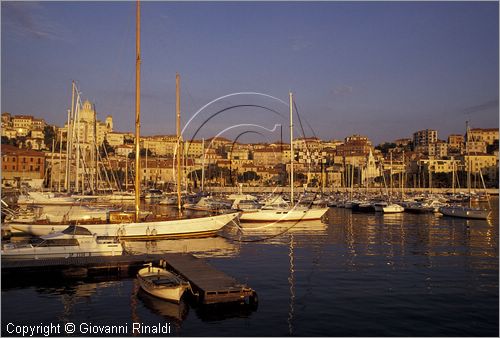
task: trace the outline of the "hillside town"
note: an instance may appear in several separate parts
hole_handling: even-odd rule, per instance
[[[499,128],[480,128],[471,126],[462,134],[454,134],[439,138],[437,130],[429,129],[416,131],[407,138],[387,141],[375,146],[366,135],[352,135],[342,140],[324,140],[314,137],[297,137],[293,142],[295,153],[295,185],[320,188],[371,187],[445,188],[453,185],[465,187],[466,172],[470,170],[473,188],[498,187],[498,152]],[[134,145],[134,133],[113,130],[113,116],[106,116],[104,121],[99,120],[94,106],[88,99],[83,104],[77,121],[72,121],[61,127],[47,124],[43,118],[26,115],[14,115],[8,112],[2,112],[2,187],[19,187],[23,185],[60,191],[85,191],[90,186],[90,182],[98,182],[99,189],[109,189],[126,190],[133,189]],[[191,189],[199,189],[201,185],[210,186],[282,186],[287,184],[290,161],[290,144],[278,140],[273,143],[241,143],[219,137],[207,139],[183,140],[181,156],[185,185]],[[141,151],[142,185],[166,190],[173,189],[175,179],[173,170],[178,141],[175,135],[141,136],[140,145]],[[82,159],[79,161],[67,161],[68,157]]]

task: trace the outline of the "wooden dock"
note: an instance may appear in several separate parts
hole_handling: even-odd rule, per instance
[[[255,291],[246,285],[239,283],[235,279],[216,269],[204,260],[195,257],[189,254],[164,254],[164,260],[160,263],[184,278],[189,281],[194,292],[199,295],[199,299],[202,304],[209,304],[231,302],[257,302],[257,296]]]
[[[79,278],[98,275],[135,276],[138,270],[148,263],[158,266],[161,264],[189,281],[197,300],[202,304],[211,304],[241,302],[252,304],[257,304],[257,295],[255,291],[246,285],[240,283],[223,272],[216,269],[203,259],[197,258],[190,254],[176,254],[137,255],[105,256],[76,257],[47,259],[8,261],[2,260],[1,271],[5,275],[33,273],[63,277]]]

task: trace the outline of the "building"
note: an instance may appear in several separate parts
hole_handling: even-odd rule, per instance
[[[133,153],[135,149],[133,145],[129,144],[126,144],[122,145],[115,147],[115,154],[118,156],[123,156],[127,157],[132,153]]]
[[[127,133],[115,132],[108,132],[106,135],[106,140],[108,144],[112,147],[115,147],[120,146],[125,144],[125,134]]]
[[[15,116],[11,118],[12,126],[14,129],[23,128],[29,130],[31,130],[33,121],[33,116],[23,115],[15,115]]]
[[[112,131],[112,129],[108,129],[108,126],[112,126],[112,118],[108,116],[111,120],[107,124],[96,119],[97,114],[93,105],[89,100],[86,100],[81,107],[77,115],[78,119],[77,121],[73,121],[69,129],[72,135],[75,135],[75,139],[73,140],[73,144],[79,144],[82,150],[88,150],[94,147],[95,144],[100,145],[103,143],[107,133]],[[68,126],[66,122],[63,132],[67,137]],[[76,128],[75,132],[72,128]]]
[[[373,147],[371,141],[367,137],[358,135],[353,135],[346,138],[344,144],[338,145],[335,150],[335,155],[338,157],[345,157],[356,156],[367,157],[371,150],[373,152]]]
[[[424,130],[418,131],[413,134],[413,144],[415,147],[418,146],[426,146],[429,144],[437,142],[438,138],[436,130],[426,129]]]
[[[480,171],[483,175],[487,174],[491,178],[498,174],[498,160],[497,156],[483,153],[481,154],[475,154],[465,155],[461,158],[464,165],[464,170],[469,171],[473,174],[479,173]]]
[[[283,163],[283,158],[280,147],[274,147],[268,146],[268,147],[257,149],[253,151],[253,160],[256,165],[271,168],[278,164]]]
[[[450,153],[462,153],[464,149],[465,141],[465,139],[463,135],[457,134],[452,134],[448,136],[448,149]]]
[[[2,144],[1,148],[2,160],[2,184],[8,182],[12,184],[18,181],[22,181],[30,179],[41,179],[43,180],[45,172],[45,155],[43,152],[32,150],[21,149],[11,145]]]
[[[493,145],[495,142],[499,140],[499,129],[497,128],[474,128],[470,129],[470,137],[467,137],[468,140],[473,141],[482,141],[486,143],[488,145]]]

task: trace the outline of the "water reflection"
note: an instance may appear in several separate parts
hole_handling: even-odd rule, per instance
[[[307,220],[309,221],[289,222],[276,222],[272,223],[252,222],[245,223],[245,227],[239,227],[233,226],[224,228],[224,236],[234,241],[243,242],[259,242],[265,245],[288,245],[289,241],[288,239],[290,234],[293,234],[300,246],[305,242],[313,240],[313,242],[327,236],[328,225],[319,220]]]
[[[123,244],[126,251],[133,254],[150,254],[173,253],[187,253],[192,254],[198,257],[208,258],[209,257],[232,257],[238,255],[240,248],[240,243],[231,241],[225,238],[218,236],[214,237],[185,239],[172,239],[149,241],[124,241]]]
[[[178,325],[188,316],[189,311],[189,307],[185,300],[181,299],[180,303],[174,303],[159,299],[148,294],[141,289],[137,293],[137,297],[144,305],[147,308],[153,313],[162,317],[171,323]]]

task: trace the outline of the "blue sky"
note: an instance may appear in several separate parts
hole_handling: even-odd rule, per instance
[[[141,127],[143,135],[175,133],[175,73],[181,74],[182,120],[183,124],[200,108],[214,99],[235,92],[260,92],[288,101],[288,90],[293,91],[307,136],[316,135],[324,139],[341,139],[355,133],[367,136],[375,143],[411,136],[414,131],[428,128],[437,129],[439,138],[445,139],[450,133],[464,133],[466,119],[475,127],[498,127],[499,67],[498,2],[472,2],[463,2],[141,2],[141,21],[142,72]],[[111,113],[118,131],[134,130],[135,48],[135,2],[7,2],[2,0],[1,109],[12,114],[29,114],[43,117],[50,123],[63,126],[71,97],[71,80],[76,80],[83,97],[95,103],[100,119]],[[287,107],[275,100],[255,95],[236,95],[217,102],[200,113],[186,129],[186,139],[214,113],[234,105],[255,105],[278,111],[280,116],[260,107],[240,107],[224,111],[205,123],[198,136],[208,137],[237,124],[258,124],[270,129],[277,123],[287,127]],[[276,138],[280,133],[268,135],[249,133],[241,137],[242,142]],[[223,136],[233,136],[249,127],[239,127]]]

